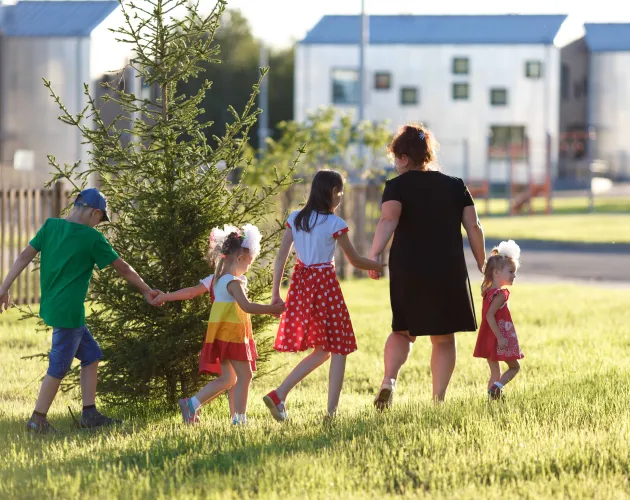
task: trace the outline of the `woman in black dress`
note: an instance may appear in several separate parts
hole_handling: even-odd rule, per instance
[[[431,367],[434,400],[443,401],[456,361],[455,332],[476,330],[477,326],[464,253],[461,226],[465,227],[473,254],[481,271],[485,262],[484,236],[471,195],[463,181],[429,168],[435,161],[436,141],[422,125],[408,125],[400,128],[388,150],[400,175],[386,183],[382,199],[382,215],[376,230],[370,258],[378,261],[390,238],[394,235],[389,258],[391,310],[393,315],[392,330],[386,343],[384,356],[385,372],[381,387],[375,399],[375,406],[380,409],[390,406],[400,368],[407,360],[413,343],[418,336],[430,336],[432,343]],[[370,277],[378,279],[378,273],[371,272]]]

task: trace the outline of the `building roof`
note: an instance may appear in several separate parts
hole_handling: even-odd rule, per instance
[[[0,28],[5,36],[26,37],[86,37],[114,11],[120,4],[116,1],[109,0],[103,1],[32,1],[21,1],[14,5],[8,5],[2,6],[2,22]]]
[[[443,15],[431,16],[409,15],[369,15],[369,44],[553,44],[554,40],[567,16],[561,15]],[[360,40],[361,18],[357,15],[326,15],[308,33],[301,43],[306,44],[358,44]]]
[[[586,34],[586,41],[589,48],[592,52],[609,52],[630,51],[630,24],[585,24]]]

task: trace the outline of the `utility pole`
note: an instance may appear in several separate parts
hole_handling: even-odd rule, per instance
[[[259,116],[258,124],[259,126],[258,130],[259,148],[261,155],[265,152],[267,147],[266,140],[269,134],[269,108],[268,85],[269,73],[264,78],[260,87],[259,100],[259,106],[262,112]],[[269,66],[268,51],[262,38],[259,42],[259,67],[262,68]]]

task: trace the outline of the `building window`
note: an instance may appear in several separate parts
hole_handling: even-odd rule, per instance
[[[400,93],[401,105],[414,105],[418,104],[418,89],[415,87],[402,87]]]
[[[388,72],[376,72],[375,75],[374,87],[378,90],[389,90],[391,87],[391,74]]]
[[[503,159],[511,157],[513,159],[522,160],[528,158],[528,145],[525,128],[524,126],[491,126],[491,135],[488,154],[489,158],[498,158]]]
[[[539,61],[527,61],[526,64],[526,78],[538,79],[542,77],[542,63]]]
[[[333,69],[332,74],[332,98],[333,104],[358,104],[360,100],[360,89],[359,74],[358,70],[350,69]]]
[[[453,83],[453,100],[468,100],[469,96],[469,83]]]
[[[507,106],[507,89],[491,89],[490,99],[491,105],[496,106]]]
[[[564,101],[570,98],[570,71],[568,65],[563,64],[561,70],[561,96]]]
[[[453,59],[453,66],[452,70],[454,74],[465,74],[465,75],[469,74],[469,59],[462,57],[457,57]]]

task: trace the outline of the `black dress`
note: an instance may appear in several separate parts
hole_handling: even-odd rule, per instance
[[[464,255],[461,228],[463,208],[475,204],[463,180],[435,171],[410,171],[387,182],[382,197],[383,203],[394,199],[402,204],[402,211],[398,226],[395,231],[389,259],[391,308],[393,314],[392,331],[409,331],[412,336],[438,335],[449,334],[461,331],[475,331],[477,326],[469,279]]]

